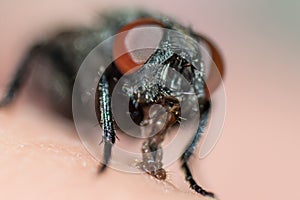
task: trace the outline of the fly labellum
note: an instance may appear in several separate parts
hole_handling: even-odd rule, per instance
[[[200,194],[213,197],[214,194],[205,190],[197,184],[193,177],[189,167],[188,161],[193,154],[209,118],[211,100],[207,82],[214,82],[214,86],[219,84],[213,78],[214,74],[205,63],[203,52],[200,47],[201,42],[206,43],[212,56],[212,62],[217,62],[217,72],[223,75],[223,64],[220,56],[214,45],[210,41],[167,17],[142,11],[132,11],[128,12],[114,12],[102,15],[93,27],[66,31],[33,47],[20,65],[18,70],[9,87],[8,92],[0,103],[1,107],[10,102],[20,89],[22,84],[26,79],[27,72],[34,68],[32,64],[38,60],[42,63],[46,62],[54,69],[67,77],[66,86],[57,88],[73,88],[72,104],[73,118],[81,140],[89,152],[98,160],[103,163],[99,172],[104,172],[106,166],[123,171],[138,173],[142,171],[160,180],[166,180],[167,174],[164,167],[180,158],[186,181],[190,184],[190,188]],[[132,152],[117,145],[122,143],[124,133],[137,141],[137,150]],[[169,143],[165,144],[171,132],[176,132],[176,137]],[[62,98],[61,104],[70,105],[69,98]],[[73,79],[77,71],[77,78]],[[63,94],[62,90],[56,93]],[[50,87],[43,90],[49,91]]]

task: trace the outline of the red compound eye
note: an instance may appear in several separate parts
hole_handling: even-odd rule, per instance
[[[138,53],[134,54],[134,51],[129,50],[133,48],[129,46],[131,45],[135,45],[131,43],[137,43],[140,41],[134,37],[138,36],[133,32],[139,30],[135,28],[139,28],[147,26],[154,26],[162,28],[163,24],[159,21],[155,19],[151,18],[143,18],[145,19],[140,19],[126,25],[121,28],[118,35],[116,36],[113,47],[113,54],[116,66],[121,73],[124,74],[132,70],[136,69],[140,66],[145,63],[147,55],[151,55],[152,54],[143,53],[146,54],[143,58],[138,58],[136,57],[141,54]],[[152,37],[150,38],[143,38],[143,41],[147,41],[149,39],[153,39]],[[157,40],[157,43],[162,39],[155,37],[154,39]]]

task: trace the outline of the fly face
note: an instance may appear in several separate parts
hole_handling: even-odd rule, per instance
[[[184,109],[185,113],[193,113],[197,108],[191,98],[200,99],[206,97],[203,91],[205,87],[203,79],[203,67],[201,64],[201,54],[194,40],[184,36],[180,33],[173,31],[162,29],[163,34],[161,38],[153,52],[143,65],[133,69],[126,74],[120,79],[118,84],[122,85],[122,93],[129,98],[129,109],[130,115],[136,124],[149,127],[146,131],[142,131],[142,137],[146,138],[142,146],[142,161],[138,164],[139,168],[151,175],[159,179],[165,179],[166,177],[163,167],[162,156],[162,145],[165,139],[166,134],[173,125],[180,122],[182,111],[180,102],[185,101]],[[153,112],[153,105],[160,105]],[[127,107],[126,102],[122,107]],[[198,94],[192,96],[186,94]],[[198,84],[197,88],[194,84]]]

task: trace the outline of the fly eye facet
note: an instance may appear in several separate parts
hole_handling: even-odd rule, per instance
[[[113,46],[113,51],[114,61],[119,71],[124,74],[130,71],[134,71],[146,62],[153,52],[153,48],[146,48],[149,47],[158,46],[163,36],[163,32],[162,28],[164,27],[160,21],[150,18],[142,18],[144,19],[139,19],[126,25],[121,28],[115,38]],[[142,29],[146,27],[152,27],[151,31],[147,33]],[[143,45],[144,49],[140,49]]]

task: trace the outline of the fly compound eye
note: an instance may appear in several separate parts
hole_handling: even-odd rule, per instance
[[[119,71],[123,74],[128,72],[137,70],[140,66],[146,62],[153,52],[153,46],[158,46],[163,36],[163,24],[159,21],[155,19],[151,18],[143,18],[130,23],[122,27],[116,36],[114,41],[113,48],[113,53],[114,61]],[[142,29],[146,27],[152,27],[151,33],[147,32],[147,34],[144,29]],[[143,49],[140,48],[143,47]]]

